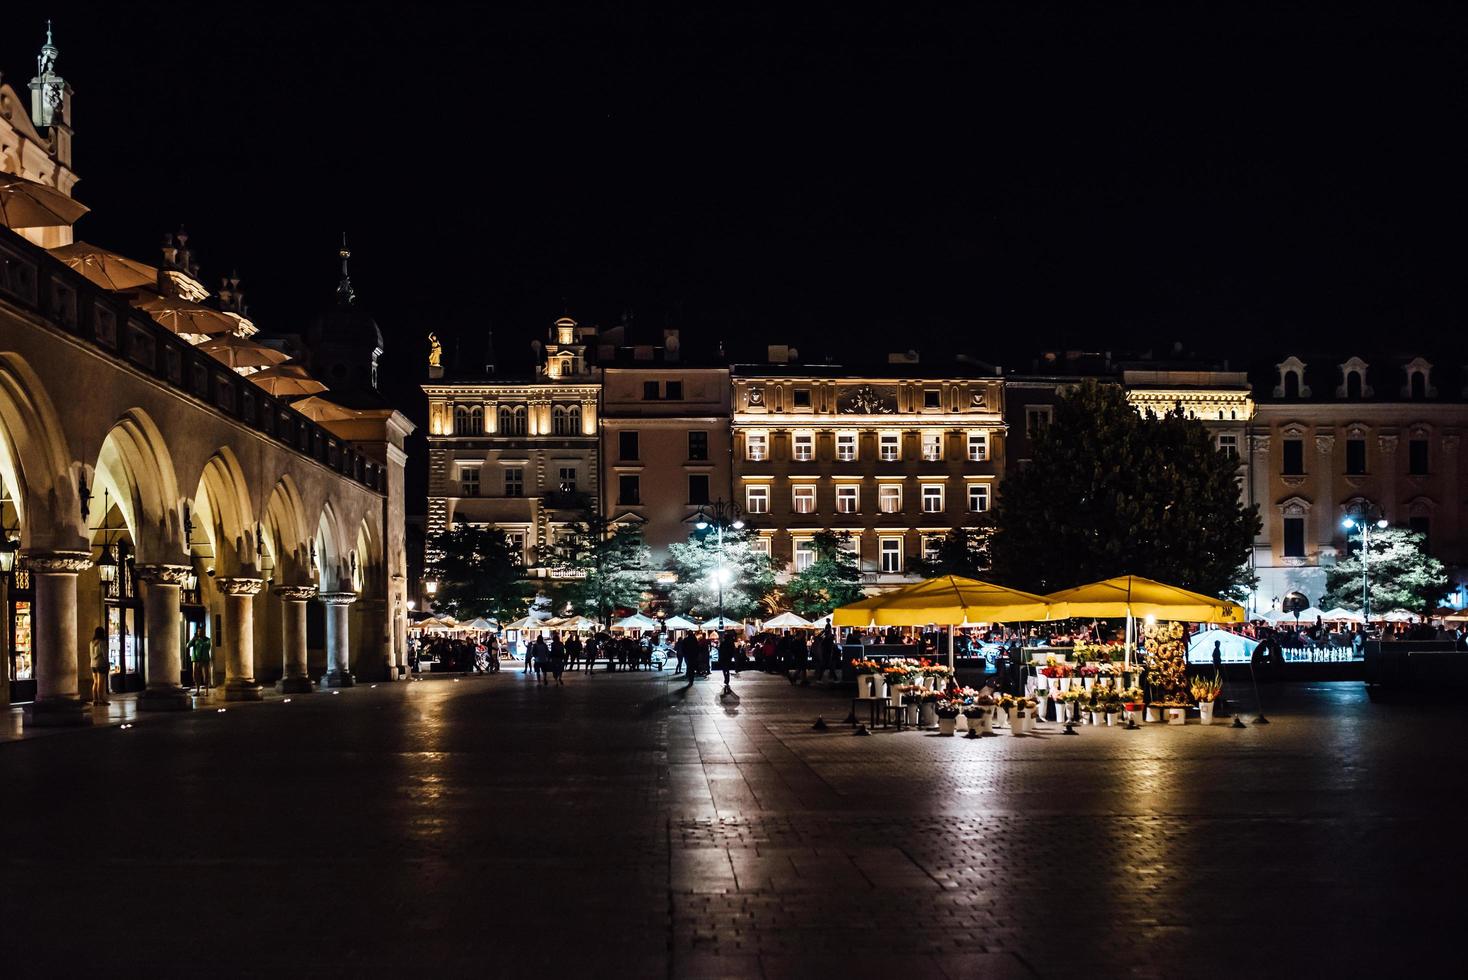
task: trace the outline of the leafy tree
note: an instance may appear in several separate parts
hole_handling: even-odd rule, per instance
[[[565,527],[544,561],[555,577],[554,591],[558,600],[570,603],[577,612],[588,614],[605,623],[610,612],[617,607],[636,608],[640,603],[651,564],[650,551],[644,543],[641,528],[634,524],[615,524],[588,508],[577,522]]]
[[[677,610],[693,612],[700,616],[711,617],[718,613],[718,591],[712,572],[722,565],[730,571],[730,581],[723,589],[723,609],[726,616],[737,619],[754,615],[761,610],[761,602],[775,587],[774,563],[770,557],[751,545],[751,531],[728,529],[724,531],[722,552],[719,545],[717,532],[712,529],[702,532],[695,531],[686,542],[669,545],[668,568],[677,575],[677,581],[670,589],[670,599]]]
[[[989,571],[991,563],[990,548],[994,530],[994,523],[984,514],[985,519],[977,526],[951,529],[944,535],[934,559],[917,558],[914,567],[918,574],[924,578],[953,575],[970,578],[980,578]]]
[[[1423,534],[1404,528],[1390,527],[1371,531],[1369,538],[1368,583],[1371,610],[1376,613],[1401,608],[1424,616],[1441,604],[1452,585],[1443,563],[1425,552]],[[1327,593],[1319,600],[1323,608],[1341,607],[1359,611],[1362,605],[1362,558],[1359,547],[1326,570]]]
[[[809,620],[822,617],[835,608],[859,600],[863,595],[860,585],[860,572],[855,558],[845,547],[851,536],[848,532],[821,531],[811,539],[816,558],[807,569],[794,575],[784,587],[784,599],[793,611]]]
[[[461,620],[483,616],[492,617],[503,623],[522,617],[534,595],[534,588],[527,579],[520,553],[501,530],[461,524],[452,530],[434,535],[429,542],[429,554],[433,557],[426,570],[440,582],[435,601],[436,607]]]
[[[1136,574],[1210,595],[1240,595],[1254,580],[1245,563],[1259,526],[1257,507],[1242,504],[1234,459],[1216,448],[1206,426],[1178,411],[1143,417],[1128,403],[1122,387],[1087,381],[1064,394],[1056,407],[1053,422],[1036,436],[1033,462],[1009,475],[1002,484],[993,545],[995,577],[1004,584],[1041,594],[1122,574]]]

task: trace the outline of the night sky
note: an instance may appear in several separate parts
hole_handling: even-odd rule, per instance
[[[410,390],[422,369],[425,333],[435,329],[468,365],[482,363],[484,331],[494,329],[502,370],[527,364],[530,340],[561,312],[606,325],[628,310],[649,331],[675,325],[692,352],[724,340],[737,357],[790,341],[809,359],[860,349],[965,350],[992,362],[1017,366],[1043,348],[1134,349],[1174,340],[1240,358],[1288,342],[1316,349],[1458,337],[1464,313],[1464,133],[1468,9],[1464,5],[1104,4],[1083,13],[1034,1],[943,10],[905,3],[838,7],[723,5],[698,13],[677,2],[552,8],[541,2],[500,2],[477,9],[360,2],[335,8],[125,4],[11,7],[0,42],[0,71],[24,86],[48,15],[55,17],[60,70],[75,87],[77,196],[96,210],[78,226],[79,237],[152,260],[162,232],[187,224],[209,281],[237,267],[261,328],[294,331],[332,298],[340,231],[351,235],[354,285],[387,334],[389,382]]]

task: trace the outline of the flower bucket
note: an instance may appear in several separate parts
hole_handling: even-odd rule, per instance
[[[888,685],[888,695],[890,702],[893,707],[902,707],[903,692],[900,691],[898,685]]]
[[[938,717],[937,722],[939,734],[945,736],[950,736],[954,735],[958,718],[942,717]]]
[[[1109,711],[1105,714],[1106,720],[1107,727],[1114,727],[1118,724],[1119,712]]]
[[[1035,690],[1048,690],[1050,683],[1050,679],[1047,675],[1041,674],[1037,674],[1035,680]]]
[[[1064,676],[1057,678],[1059,685],[1059,690],[1063,692],[1068,690],[1071,685],[1072,677]]]
[[[1048,697],[1042,695],[1037,698],[1036,716],[1037,720],[1043,719],[1047,718]]]
[[[1186,708],[1170,707],[1165,709],[1167,724],[1172,725],[1182,725],[1186,724]]]
[[[1090,690],[1094,687],[1096,678],[1091,676],[1084,676],[1082,679],[1085,690]]]
[[[1146,721],[1159,723],[1163,721],[1162,710],[1160,707],[1150,706],[1146,706]]]
[[[875,697],[875,683],[877,679],[875,674],[867,673],[857,674],[857,698],[862,699],[871,698]]]
[[[919,713],[919,727],[926,729],[934,727],[937,723],[936,706],[930,701],[925,701],[920,704]]]
[[[1202,724],[1210,726],[1213,722],[1213,715],[1215,702],[1208,701],[1206,702],[1199,702],[1199,708]]]
[[[1025,728],[1025,722],[1024,717],[1020,709],[1016,708],[1011,708],[1008,713],[1009,717],[1009,723],[1012,735],[1018,736],[1024,734]]]
[[[993,733],[995,715],[992,713],[985,713],[978,721],[980,735],[988,735]]]
[[[961,713],[954,719],[957,732],[966,732],[970,729],[969,718],[965,715]],[[977,728],[977,724],[973,727]]]

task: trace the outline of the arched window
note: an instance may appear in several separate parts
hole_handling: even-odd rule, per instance
[[[513,409],[509,406],[503,405],[498,408],[498,430],[500,434],[512,434],[513,420]]]
[[[456,405],[454,411],[454,433],[459,436],[478,435],[483,433],[483,406]]]
[[[552,433],[555,435],[565,435],[569,434],[568,428],[566,407],[559,405],[555,405],[552,411]]]
[[[1418,371],[1413,371],[1410,376],[1410,397],[1413,399],[1426,399],[1426,380],[1424,372]]]
[[[572,405],[567,407],[567,412],[568,434],[579,434],[581,430],[581,407],[578,405]]]
[[[1352,399],[1361,399],[1363,386],[1360,372],[1352,370],[1346,374],[1346,390],[1347,398]]]
[[[1290,399],[1298,398],[1300,394],[1300,385],[1298,372],[1292,371],[1286,371],[1283,376],[1284,388],[1284,397]]]

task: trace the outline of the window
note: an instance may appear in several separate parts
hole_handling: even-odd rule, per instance
[[[466,466],[460,468],[459,475],[461,495],[465,497],[478,497],[480,493],[480,468],[476,466]]]
[[[664,397],[669,400],[681,400],[683,396],[681,380],[677,381],[669,381],[665,383]]]
[[[990,489],[988,484],[982,483],[968,484],[967,490],[968,504],[968,511],[975,513],[986,512],[989,508]]]
[[[814,458],[814,434],[809,432],[798,432],[793,434],[792,450],[793,458],[798,461],[808,461]]]
[[[835,439],[837,460],[848,462],[857,460],[857,432],[837,432]]]
[[[524,435],[526,430],[526,408],[522,406],[506,406],[500,406],[498,411],[499,425],[499,435]]]
[[[1408,463],[1408,474],[1413,475],[1427,475],[1429,471],[1429,456],[1428,441],[1424,439],[1410,439],[1408,443],[1409,454]]]
[[[520,467],[512,467],[504,469],[504,496],[509,497],[524,497],[524,469]]]
[[[969,461],[981,462],[988,460],[988,445],[987,432],[982,431],[968,433],[968,444],[967,457]]]
[[[643,384],[643,400],[658,400],[659,396],[658,383],[655,381],[645,381]]]
[[[709,504],[709,483],[710,479],[707,474],[693,474],[688,476],[688,502],[692,504]]]
[[[771,555],[771,538],[763,535],[749,541],[751,549],[760,553],[768,557]]]
[[[844,514],[855,514],[859,512],[859,487],[852,485],[839,485],[836,489],[836,512]]]
[[[637,505],[641,504],[640,495],[640,477],[636,475],[620,475],[619,480],[619,503],[625,505]]]
[[[1366,440],[1362,439],[1352,438],[1346,440],[1346,468],[1345,472],[1349,475],[1363,475],[1367,473],[1366,450]]]
[[[765,485],[753,485],[746,488],[746,512],[752,514],[763,514],[769,512],[769,487]]]
[[[622,431],[618,433],[619,445],[619,458],[624,461],[635,461],[639,459],[639,440],[637,431]]]
[[[807,570],[814,564],[816,557],[813,541],[807,538],[795,539],[794,546],[794,559],[795,569],[797,573]]]
[[[708,433],[704,431],[689,431],[688,436],[688,456],[689,460],[703,461],[708,459]]]
[[[899,513],[902,508],[902,487],[897,484],[884,484],[879,487],[879,512],[888,514]]]
[[[575,435],[580,434],[581,426],[581,409],[579,405],[557,405],[552,408],[552,434],[557,435]]]
[[[1217,444],[1218,449],[1232,460],[1237,460],[1238,456],[1238,436],[1235,434],[1222,434],[1218,436]]]
[[[1305,474],[1304,465],[1304,442],[1300,439],[1284,439],[1282,443],[1283,458],[1282,463],[1282,475],[1301,475]]]
[[[902,569],[902,538],[895,538],[885,537],[880,539],[880,568],[883,573],[900,573]]]
[[[1305,558],[1305,517],[1284,517],[1283,522],[1283,556],[1289,558]]]
[[[799,409],[809,409],[812,404],[811,390],[808,388],[797,388],[793,390],[793,407]]]
[[[921,542],[923,559],[927,562],[935,562],[939,559],[939,554],[943,538],[941,535],[929,534],[922,537]]]
[[[900,457],[900,433],[892,432],[884,432],[879,435],[879,458],[884,461],[897,461]]]
[[[1353,400],[1359,400],[1362,396],[1362,390],[1363,386],[1361,372],[1352,370],[1346,373],[1346,397]]]
[[[510,547],[512,554],[520,564],[524,564],[526,549],[526,532],[517,530],[506,530],[505,535]]]
[[[814,485],[794,485],[792,489],[792,508],[795,513],[802,514],[815,513],[816,489]]]
[[[940,389],[925,389],[923,393],[923,407],[927,410],[936,410],[941,409],[941,393]]]
[[[944,489],[942,485],[922,485],[922,509],[924,513],[941,513],[944,508]]]
[[[459,436],[474,435],[482,435],[484,418],[482,406],[475,406],[457,405],[454,410],[454,434]]]
[[[921,456],[924,461],[937,461],[942,459],[942,432],[925,432],[921,433]]]
[[[754,461],[761,461],[768,458],[768,434],[764,431],[752,431],[746,434],[746,459]]]
[[[564,493],[575,493],[577,490],[578,476],[577,468],[573,466],[563,466],[559,468],[559,490]]]
[[[1027,436],[1032,439],[1036,438],[1050,423],[1053,417],[1053,407],[1048,405],[1032,405],[1025,408],[1025,426]]]

